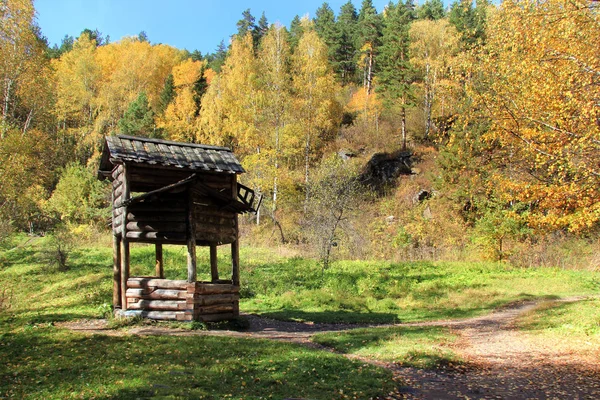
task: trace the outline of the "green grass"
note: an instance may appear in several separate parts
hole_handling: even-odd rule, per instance
[[[19,398],[145,398],[155,396],[167,398],[274,398],[295,397],[331,399],[336,397],[367,398],[393,390],[391,374],[387,371],[334,354],[285,343],[217,337],[141,337],[128,335],[125,327],[121,329],[122,336],[86,336],[56,327],[55,322],[102,317],[109,310],[112,296],[112,248],[101,246],[75,249],[68,260],[70,270],[60,271],[46,265],[48,242],[44,239],[19,237],[0,248],[0,360],[0,397]],[[339,261],[322,273],[317,261],[298,257],[287,258],[269,250],[242,248],[242,269],[241,310],[284,319],[330,322],[391,322],[466,317],[481,314],[516,300],[597,293],[600,287],[600,273],[547,268],[519,269],[503,264],[467,263],[404,263]],[[341,352],[426,368],[460,361],[451,350],[454,337],[450,331],[433,327],[395,327],[391,328],[371,328],[319,335],[314,340]],[[545,332],[568,332],[568,322],[587,318],[585,335],[597,335],[597,302],[563,307],[565,313],[549,319],[555,323],[539,329]],[[185,279],[186,256],[184,247],[165,246],[165,276],[170,279]],[[149,275],[153,274],[154,252],[153,246],[134,246],[131,255],[132,275]],[[207,249],[199,249],[199,279],[208,279],[210,270]],[[218,249],[221,277],[231,274],[229,251]],[[528,330],[534,330],[539,322],[530,322]]]
[[[33,398],[41,399],[94,398],[103,399],[159,397],[163,398],[220,399],[224,398],[249,399],[299,397],[317,399],[348,398],[371,398],[395,389],[391,373],[387,370],[347,359],[342,356],[293,344],[261,340],[203,336],[181,337],[143,337],[128,335],[125,329],[119,337],[99,335],[88,336],[56,327],[56,322],[103,316],[112,297],[112,249],[103,247],[78,249],[71,254],[68,272],[46,266],[43,262],[48,243],[43,239],[37,238],[20,247],[0,249],[0,360],[0,398]],[[166,247],[165,252],[166,276],[173,279],[185,277],[185,254],[176,247]],[[149,246],[137,246],[132,249],[132,270],[137,269],[138,274],[152,274],[153,248]],[[199,251],[201,262],[208,264],[208,256]],[[228,256],[222,253],[220,261],[226,266]],[[269,259],[259,253],[258,258]]]
[[[567,338],[571,340],[587,341],[596,343],[600,346],[600,299],[596,298],[567,303],[544,303],[529,313],[521,317],[518,321],[517,326],[523,331],[533,334]]]
[[[237,339],[221,337],[142,337],[132,336],[114,337],[101,335],[83,336],[44,325],[20,329],[0,336],[0,353],[4,361],[0,367],[0,397],[15,398],[59,399],[74,398],[97,398],[101,399],[162,397],[169,398],[213,399],[232,398],[272,398],[299,397],[319,399],[341,398],[340,390],[353,398],[370,398],[392,389],[391,373],[383,369],[348,360],[338,355],[294,345],[262,340]]]
[[[554,298],[568,295],[597,293],[600,288],[600,274],[596,272],[567,270],[555,268],[538,268],[524,269],[498,263],[473,263],[425,262],[401,263],[353,261],[336,262],[322,274],[316,261],[300,258],[289,258],[267,263],[246,263],[242,272],[243,297],[241,307],[245,311],[281,319],[321,322],[353,322],[376,323],[407,322],[452,318],[464,318],[483,314],[494,309],[519,300],[539,298]]]
[[[356,355],[376,360],[396,363],[400,365],[422,368],[432,368],[450,364],[458,364],[462,361],[451,348],[457,337],[448,329],[440,327],[384,327],[380,328],[368,328],[319,334],[313,337],[313,342],[332,348],[341,353]]]

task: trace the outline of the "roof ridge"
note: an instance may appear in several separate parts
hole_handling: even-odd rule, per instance
[[[160,139],[141,137],[136,136],[124,135],[119,134],[115,136],[121,139],[134,140],[145,142],[149,142],[162,144],[179,146],[184,147],[193,147],[211,150],[217,150],[231,152],[233,151],[230,148],[222,146],[206,145],[203,144],[187,143],[172,141]]]

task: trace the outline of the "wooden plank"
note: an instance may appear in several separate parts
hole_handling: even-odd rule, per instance
[[[180,233],[185,234],[187,228],[185,223],[169,222],[153,222],[149,223],[143,222],[127,222],[127,230],[130,231],[153,232],[167,232]]]
[[[185,301],[169,300],[155,300],[133,299],[137,301],[128,303],[128,309],[153,310],[174,311],[183,310],[187,309],[187,305]]]
[[[135,215],[138,213],[149,213],[154,212],[161,213],[165,212],[172,213],[183,213],[185,214],[186,210],[184,206],[176,204],[172,204],[171,207],[154,205],[148,204],[136,204],[138,205],[133,205],[128,208],[128,210]]]
[[[238,316],[234,313],[233,312],[229,313],[214,314],[206,315],[199,315],[198,319],[201,321],[206,322],[215,322],[234,319],[234,318]]]
[[[184,312],[180,311],[156,311],[134,310],[130,310],[121,314],[124,316],[129,317],[139,316],[139,317],[157,320],[179,320],[178,317],[184,317]]]
[[[233,235],[234,239],[236,235],[236,231],[235,227],[230,227],[218,225],[211,225],[202,223],[198,223],[196,227],[195,231],[198,236],[204,238],[210,237],[210,235],[217,235],[229,237]]]
[[[121,291],[121,240],[117,235],[113,235],[113,309],[122,308]]]
[[[200,295],[196,297],[189,298],[185,299],[188,304],[196,304],[200,306],[208,306],[222,304],[232,304],[237,301],[239,301],[239,294],[219,294],[215,295]]]
[[[198,307],[197,309],[199,313],[199,314],[204,315],[212,314],[233,313],[234,311],[234,306],[233,302],[228,304],[219,304],[210,306],[206,306]]]
[[[187,293],[185,290],[169,289],[158,289],[150,290],[142,288],[128,288],[126,294],[128,299],[131,298],[137,298],[149,300],[187,300]]]
[[[211,283],[197,282],[195,288],[193,289],[195,293],[202,294],[230,294],[239,293],[239,285],[215,283],[215,284]]]
[[[131,277],[127,282],[127,288],[145,288],[168,289],[175,289],[187,291],[189,284],[186,280],[175,280],[161,279],[151,278],[135,277]]]
[[[127,221],[137,221],[142,223],[159,222],[186,222],[186,216],[185,212],[166,212],[167,210],[163,210],[164,212],[160,214],[157,214],[149,212],[137,212],[133,213],[131,212],[127,214]]]
[[[214,282],[219,280],[218,266],[217,249],[217,245],[215,244],[211,244],[210,247],[210,258],[211,276],[211,280]]]
[[[127,239],[138,240],[159,240],[163,243],[171,242],[180,243],[186,240],[186,234],[179,232],[151,232],[133,231],[129,231],[126,235]]]
[[[123,193],[124,187],[122,184],[113,189],[113,195],[116,197],[121,196]],[[113,203],[114,205],[114,202]]]

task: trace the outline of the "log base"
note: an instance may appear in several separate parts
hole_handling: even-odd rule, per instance
[[[208,322],[228,320],[239,317],[239,286],[227,281],[222,280],[217,283],[201,282],[189,282],[182,280],[173,280],[138,277],[132,277],[127,280],[126,305],[119,313],[119,315],[129,317],[138,316],[144,318],[160,320],[193,321],[201,321]]]

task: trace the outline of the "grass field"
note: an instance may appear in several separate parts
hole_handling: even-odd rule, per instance
[[[0,360],[0,398],[146,398],[155,396],[169,398],[245,399],[299,397],[318,399],[377,397],[395,388],[389,371],[331,353],[295,345],[261,340],[207,337],[141,337],[129,335],[124,327],[118,336],[87,336],[56,327],[56,322],[99,318],[109,314],[112,285],[112,249],[100,245],[72,250],[68,271],[59,271],[47,263],[48,243],[44,238],[20,238],[0,250]],[[504,264],[406,263],[339,261],[323,272],[314,260],[279,255],[272,250],[242,248],[242,292],[241,311],[290,320],[341,322],[396,322],[474,316],[514,301],[524,299],[596,294],[600,288],[600,273],[547,268],[519,269]],[[341,352],[421,367],[430,367],[449,362],[461,362],[452,351],[453,335],[442,328],[371,328],[317,335],[313,340]],[[550,335],[577,334],[598,336],[597,299],[579,304],[543,310],[523,321],[523,329]],[[166,276],[171,279],[185,278],[185,252],[180,248],[165,248]],[[151,274],[153,262],[153,247],[137,246],[132,249],[132,275]],[[208,279],[208,252],[198,251],[201,273]],[[223,252],[219,260],[222,276],[227,276],[229,255]]]

